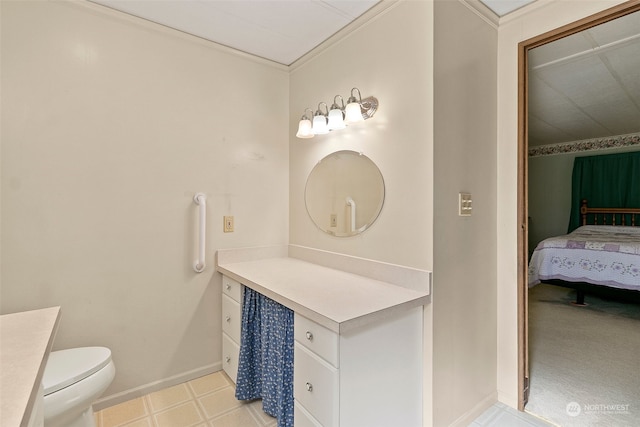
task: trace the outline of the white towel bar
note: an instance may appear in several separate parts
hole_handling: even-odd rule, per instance
[[[194,263],[194,270],[198,273],[204,272],[205,266],[205,249],[206,227],[206,198],[205,194],[201,193],[196,193],[194,196],[194,201],[199,207],[199,244],[198,259]]]

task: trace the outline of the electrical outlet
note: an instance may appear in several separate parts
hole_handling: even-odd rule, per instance
[[[464,193],[460,192],[459,195],[459,213],[458,211],[459,216],[471,216],[472,212],[472,198],[470,193]]]
[[[337,214],[331,214],[330,217],[330,227],[337,227]]]
[[[232,216],[224,216],[223,221],[223,231],[226,233],[235,231],[234,230],[234,217]]]

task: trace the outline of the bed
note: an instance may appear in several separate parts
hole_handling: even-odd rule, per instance
[[[571,288],[577,291],[576,305],[585,305],[584,296],[588,293],[634,302],[640,302],[640,208],[589,208],[587,201],[583,199],[580,211],[582,225],[567,235],[552,237],[541,241],[532,254],[529,266],[529,288],[542,282]]]

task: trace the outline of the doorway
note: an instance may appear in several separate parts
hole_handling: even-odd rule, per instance
[[[640,3],[636,1],[630,1],[554,30],[525,41],[519,44],[518,49],[518,179],[518,222],[519,226],[518,239],[518,387],[518,408],[523,411],[528,400],[529,386],[529,306],[527,281],[528,271],[529,243],[528,239],[529,231],[529,189],[528,185],[529,119],[528,103],[529,99],[528,87],[529,51],[536,48],[598,25],[602,24],[640,10]]]

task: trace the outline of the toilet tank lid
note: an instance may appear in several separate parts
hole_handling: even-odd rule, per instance
[[[111,352],[108,348],[102,347],[81,347],[51,352],[46,365],[43,377],[43,381],[44,395],[47,395],[77,382],[87,377],[108,365],[111,360]]]

